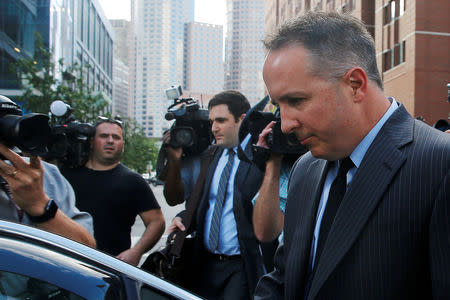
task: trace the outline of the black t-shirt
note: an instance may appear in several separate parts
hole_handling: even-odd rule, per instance
[[[142,212],[160,208],[148,183],[138,174],[132,171],[120,163],[119,165],[114,168],[106,171],[98,171],[83,167],[75,169],[65,168],[60,169],[62,173],[72,185],[76,195],[76,206],[82,211],[87,211],[92,215],[94,223],[94,235],[96,239],[98,249],[106,252],[112,255],[117,255],[131,246],[131,228],[135,221],[137,215]]]

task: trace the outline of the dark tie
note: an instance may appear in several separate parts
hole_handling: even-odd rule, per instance
[[[324,245],[338,209],[345,194],[346,190],[347,181],[346,177],[347,173],[354,165],[350,158],[346,156],[340,163],[338,173],[336,177],[331,186],[320,228],[315,259],[315,266],[317,263],[323,250]]]
[[[231,148],[228,151],[228,161],[221,174],[214,208],[211,224],[209,238],[209,242],[210,250],[214,251],[217,249],[219,242],[219,237],[220,223],[224,202],[225,201],[228,182],[234,159],[234,152]]]

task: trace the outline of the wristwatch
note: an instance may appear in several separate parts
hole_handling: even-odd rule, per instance
[[[27,214],[30,220],[35,223],[42,223],[50,220],[55,217],[58,207],[56,203],[53,199],[50,199],[46,205],[44,213],[38,216],[32,216],[28,214]]]

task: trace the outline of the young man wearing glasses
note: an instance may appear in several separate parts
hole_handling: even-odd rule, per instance
[[[96,126],[96,132],[91,141],[91,151],[89,159],[83,168],[73,169],[66,168],[61,170],[72,185],[75,191],[77,199],[77,206],[92,214],[94,221],[94,232],[98,248],[131,264],[137,266],[143,254],[152,248],[159,239],[164,231],[165,225],[164,218],[157,202],[149,186],[141,176],[120,163],[121,158],[124,148],[123,129],[120,121],[101,117]],[[135,246],[131,247],[131,228],[138,214],[146,226],[144,234]]]

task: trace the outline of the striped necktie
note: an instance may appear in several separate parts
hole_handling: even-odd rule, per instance
[[[220,223],[224,202],[226,197],[226,193],[231,170],[233,165],[234,159],[234,153],[233,149],[228,149],[228,161],[221,174],[215,203],[211,224],[210,231],[209,240],[209,244],[210,250],[214,251],[218,248],[219,240]]]

